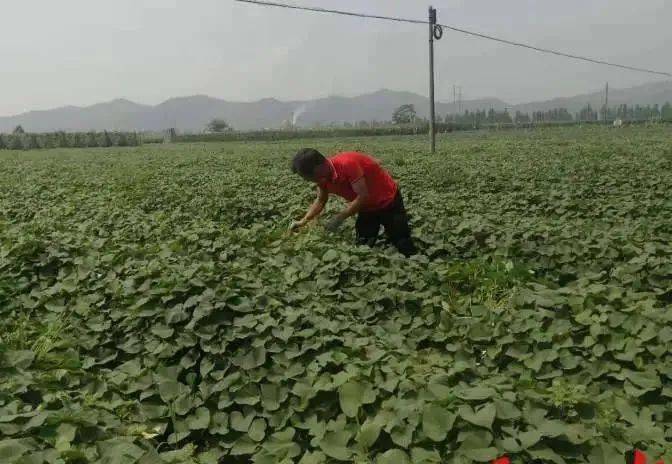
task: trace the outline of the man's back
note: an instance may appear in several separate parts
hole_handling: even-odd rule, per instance
[[[351,202],[357,196],[352,187],[352,183],[364,178],[370,196],[363,210],[370,211],[382,209],[392,203],[397,193],[397,185],[388,172],[373,158],[363,153],[357,152],[341,152],[327,159],[333,169],[331,179],[320,185],[329,192],[340,196]]]

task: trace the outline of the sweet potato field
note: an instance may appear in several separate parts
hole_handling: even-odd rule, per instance
[[[436,156],[428,155],[424,136],[247,143],[202,143],[131,147],[0,152],[0,462],[11,464],[299,463],[306,464],[349,462],[386,464],[487,462],[506,453],[514,463],[623,463],[623,454],[636,446],[653,456],[672,455],[672,128],[611,128],[592,127],[442,136]],[[328,152],[357,149],[377,156],[400,183],[421,254],[407,260],[385,245],[371,249],[353,245],[353,220],[337,236],[325,233],[319,223],[299,234],[286,235],[288,223],[302,214],[314,195],[313,188],[290,173],[289,160],[304,144]],[[331,199],[328,212],[335,211],[341,200]]]

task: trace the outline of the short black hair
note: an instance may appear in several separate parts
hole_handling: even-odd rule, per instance
[[[303,148],[297,152],[292,161],[292,172],[300,175],[305,178],[311,179],[314,175],[315,168],[323,164],[327,159],[318,151],[312,148]]]

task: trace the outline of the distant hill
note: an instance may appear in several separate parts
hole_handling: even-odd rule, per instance
[[[662,81],[624,89],[609,88],[609,106],[614,107],[622,104],[633,105],[637,104],[645,106],[658,104],[661,106],[666,102],[672,102],[672,81]],[[572,114],[579,112],[588,103],[594,108],[601,108],[604,103],[605,97],[605,91],[603,89],[592,93],[563,98],[557,98],[545,101],[517,105],[513,106],[513,111],[520,111],[524,113],[530,113],[536,111],[544,111],[556,108],[565,108]]]
[[[316,123],[327,124],[331,122],[349,122],[378,120],[379,121],[390,120],[395,109],[404,104],[413,104],[419,116],[428,118],[429,112],[429,99],[414,93],[386,90],[381,90],[376,92],[350,98],[334,96],[305,102],[293,102],[297,105],[298,124],[311,126]],[[506,106],[506,103],[494,98],[464,101],[462,107],[471,110],[484,107],[502,109]],[[438,102],[436,106],[436,112],[440,115],[451,113],[455,111],[452,104]]]
[[[202,95],[174,98],[155,106],[138,104],[124,99],[120,99],[85,107],[70,106],[42,111],[33,111],[14,116],[0,117],[0,132],[9,132],[20,123],[26,131],[42,132],[59,130],[74,131],[99,130],[146,130],[157,131],[172,127],[182,131],[200,132],[212,118],[224,118],[237,130],[246,130],[281,127],[286,121],[294,119],[297,126],[311,126],[318,123],[322,124],[376,120],[380,121],[389,120],[394,110],[402,104],[414,104],[419,115],[425,117],[429,114],[429,100],[425,97],[414,93],[389,90],[382,90],[354,97],[333,96],[307,101],[281,101],[269,98],[253,102],[232,102]],[[512,106],[494,97],[462,101],[462,110],[493,109],[501,111],[506,107],[524,112],[542,111],[558,107],[565,107],[572,113],[578,112],[587,102],[594,107],[600,107],[605,97],[602,92]],[[672,99],[672,80],[625,89],[610,89],[610,106],[622,104],[661,104]],[[458,110],[452,103],[438,102],[435,109],[438,115],[454,113]]]
[[[285,121],[294,119],[297,126],[311,126],[317,123],[322,124],[377,120],[382,121],[391,119],[394,110],[402,104],[414,104],[419,115],[426,117],[429,113],[429,102],[427,98],[413,93],[385,90],[354,97],[340,97],[336,96],[306,101],[293,101],[285,102],[270,98],[252,102],[232,102],[202,95],[174,98],[155,106],[140,105],[126,100],[116,100],[87,107],[77,107],[71,106],[44,111],[33,111],[10,117],[0,117],[0,132],[8,132],[20,124],[28,131],[42,132],[58,130],[75,131],[98,130],[161,130],[171,127],[184,131],[201,131],[212,118],[224,118],[237,130],[245,130],[281,127]],[[491,108],[503,109],[506,104],[498,99],[482,99],[463,102],[463,109]],[[437,114],[445,114],[455,111],[452,104],[437,103]]]
[[[151,106],[142,105],[122,99],[118,99],[110,102],[97,104],[83,108],[74,106],[69,106],[43,111],[33,111],[10,117],[0,117],[0,132],[8,132],[14,129],[19,123],[26,131],[41,132],[53,131],[61,129],[66,130],[104,129],[121,128],[128,129],[130,121],[135,121],[152,109]]]

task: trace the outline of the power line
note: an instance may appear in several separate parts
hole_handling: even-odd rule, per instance
[[[625,65],[592,58],[534,46],[520,42],[513,41],[456,27],[450,25],[438,24],[443,28],[456,32],[513,46],[520,47],[540,52],[577,60],[633,71],[659,75],[668,77],[672,77],[672,73]],[[428,25],[428,21],[397,17],[367,14],[353,12],[340,10],[327,9],[318,7],[310,7],[286,4],[261,0],[234,0],[238,2],[258,5],[263,6],[268,6],[321,13],[325,13],[349,16],[363,18],[384,20],[405,23],[419,24]]]
[[[238,2],[254,4],[264,6],[269,6],[300,10],[323,13],[327,13],[365,18],[368,18],[384,20],[407,23],[420,24],[430,24],[426,21],[387,16],[364,14],[339,10],[328,9],[317,7],[309,7],[294,5],[258,0],[234,0]]]
[[[628,70],[672,77],[672,73],[665,72],[619,64],[577,55],[562,52],[550,49],[543,48],[499,38],[458,28],[453,26],[445,25],[441,24],[440,26],[447,29],[477,37],[486,39],[514,46],[521,47],[544,53],[551,54],[572,59],[584,61]],[[245,0],[236,0],[240,2]]]

